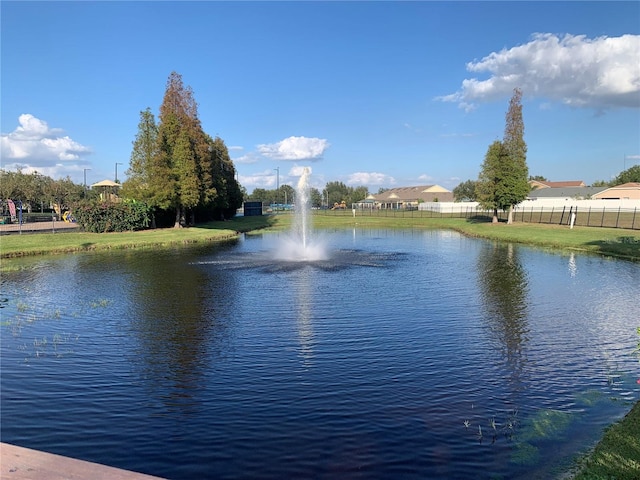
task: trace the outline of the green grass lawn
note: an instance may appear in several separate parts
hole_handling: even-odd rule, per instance
[[[575,480],[607,480],[611,479],[622,480],[638,480],[640,476],[640,403],[637,403],[622,421],[613,425],[606,430],[602,439],[591,454],[583,459],[577,473],[574,477]]]
[[[314,227],[318,229],[345,228],[387,228],[452,229],[470,236],[524,244],[536,245],[541,247],[594,253],[637,261],[640,261],[640,231],[607,228],[585,227],[569,228],[565,226],[524,223],[509,225],[502,223],[496,224],[459,218],[432,218],[404,216],[361,216],[318,214],[313,216]],[[194,227],[179,229],[171,228],[133,232],[98,234],[81,232],[13,234],[0,236],[0,258],[6,258],[31,255],[67,253],[77,251],[137,248],[159,248],[184,244],[221,241],[235,236],[240,233],[258,230],[283,230],[290,226],[292,218],[290,213],[257,217],[238,217],[226,222],[212,222]]]
[[[357,216],[324,212],[313,216],[313,226],[318,229],[355,228],[428,229],[451,229],[473,237],[533,245],[544,248],[566,250],[596,254],[636,261],[640,261],[640,231],[609,228],[581,227],[570,229],[566,226],[525,223],[517,223],[510,225],[456,218],[428,218],[410,215],[386,216]],[[0,256],[3,260],[0,270],[12,269],[11,258],[33,255],[54,254],[95,250],[146,248],[163,248],[189,244],[221,241],[235,237],[242,232],[286,230],[290,227],[293,215],[284,213],[258,217],[238,217],[226,222],[213,222],[183,229],[162,229],[134,232],[100,234],[79,232],[23,234],[4,235],[0,237]],[[640,404],[636,404],[633,410],[624,420],[610,428],[594,452],[582,462],[583,469],[576,478],[581,480],[613,478],[622,479],[640,478]]]

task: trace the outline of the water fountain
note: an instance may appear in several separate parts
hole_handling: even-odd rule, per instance
[[[295,262],[296,261],[310,262],[328,260],[328,253],[323,243],[319,239],[312,236],[312,223],[310,189],[309,179],[311,172],[310,167],[304,167],[302,174],[297,184],[296,193],[294,216],[291,229],[287,237],[277,250],[276,257],[280,260]]]
[[[295,271],[309,267],[322,270],[335,272],[356,266],[363,267],[384,267],[391,261],[397,261],[404,256],[396,252],[371,252],[364,249],[333,248],[329,246],[329,237],[313,230],[312,219],[310,185],[311,168],[305,166],[296,187],[295,207],[290,230],[283,234],[271,236],[268,242],[268,250],[245,252],[241,254],[218,252],[214,259],[197,261],[199,265],[212,264],[218,269],[232,270],[237,269],[258,269],[267,273]],[[354,239],[356,231],[354,227]]]

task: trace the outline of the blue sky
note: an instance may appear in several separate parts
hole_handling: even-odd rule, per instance
[[[302,166],[312,167],[312,183],[320,189],[331,180],[354,186],[366,185],[373,194],[381,187],[435,184],[451,189],[466,179],[476,179],[489,144],[503,136],[506,109],[514,87],[522,88],[529,172],[553,180],[607,180],[640,161],[640,2],[78,2],[1,2],[1,101],[2,169],[36,171],[57,178],[68,176],[78,183],[113,179],[117,162],[119,179],[124,181],[141,111],[149,106],[157,116],[170,72],[177,71],[194,93],[204,131],[223,138],[237,167],[240,182],[250,192],[255,188],[275,188],[277,167],[280,184],[295,184]]]

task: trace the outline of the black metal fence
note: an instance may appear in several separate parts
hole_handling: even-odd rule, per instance
[[[561,207],[519,206],[513,211],[513,219],[518,222],[565,225],[569,225],[574,215],[574,226],[614,228],[640,230],[640,208],[603,207],[599,208],[590,207],[584,208],[565,206]],[[355,216],[371,216],[405,218],[459,218],[492,219],[493,212],[473,207],[459,207],[448,211],[405,209],[355,209]],[[339,210],[317,210],[316,215],[353,216],[353,210],[349,209]],[[498,217],[500,221],[506,221],[508,216],[507,211],[498,211]]]

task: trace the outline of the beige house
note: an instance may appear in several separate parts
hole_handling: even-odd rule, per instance
[[[640,182],[630,182],[627,183],[608,188],[592,196],[593,199],[627,199],[640,200]]]
[[[400,187],[390,189],[382,193],[370,195],[363,201],[355,205],[358,208],[393,209],[417,209],[419,203],[426,202],[452,202],[454,198],[452,192],[438,185],[426,185],[422,186]]]

